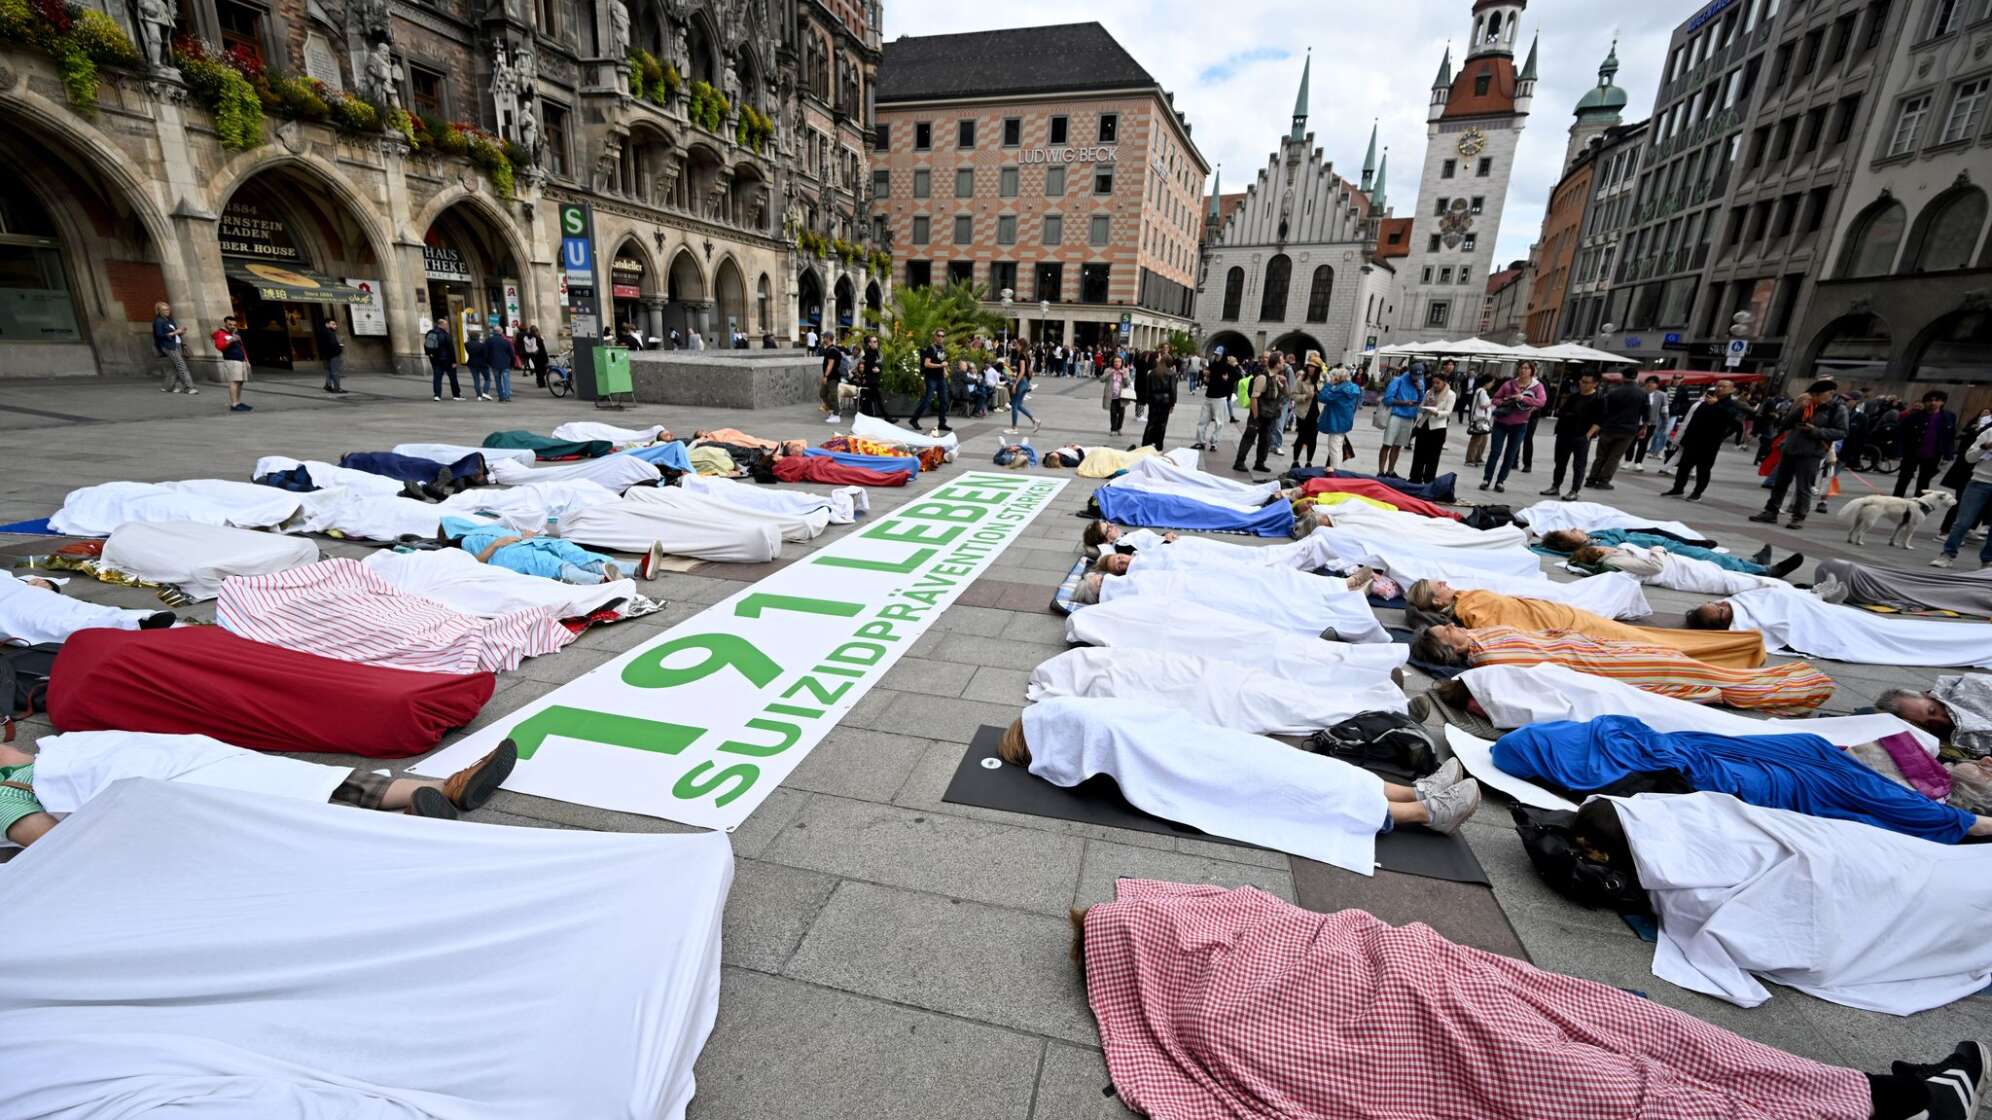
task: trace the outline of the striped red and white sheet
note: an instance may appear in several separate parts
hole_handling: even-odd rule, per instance
[[[229,578],[220,591],[216,616],[219,625],[240,637],[344,661],[411,670],[459,674],[515,669],[525,658],[555,652],[577,636],[561,625],[548,608],[528,608],[487,620],[458,612],[433,601],[399,591],[353,559],[338,558],[263,575]]]

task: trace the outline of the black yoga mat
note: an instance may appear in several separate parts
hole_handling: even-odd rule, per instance
[[[1182,836],[1241,847],[1253,847],[1149,815],[1127,802],[1110,778],[1097,777],[1072,788],[1060,787],[1030,774],[1025,768],[1002,764],[995,753],[1004,729],[984,725],[975,735],[942,799],[947,802],[1159,834]],[[1464,839],[1413,827],[1378,835],[1375,858],[1384,870],[1455,882],[1490,884],[1486,874]]]

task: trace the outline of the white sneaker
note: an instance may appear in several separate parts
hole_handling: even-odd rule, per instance
[[[1479,807],[1482,799],[1480,786],[1474,779],[1468,778],[1457,783],[1423,796],[1423,800],[1431,814],[1431,820],[1424,826],[1433,831],[1448,834],[1456,832]]]
[[[487,402],[493,398],[485,394],[477,394],[476,400]]]
[[[443,399],[439,394],[433,397],[433,401],[441,402]]]
[[[1458,758],[1447,760],[1445,765],[1428,777],[1414,781],[1414,789],[1418,794],[1428,797],[1432,794],[1457,784],[1465,779],[1466,773]]]
[[[840,417],[835,412],[825,416],[824,421],[827,424],[838,424]]]
[[[1943,554],[1932,560],[1929,565],[1934,568],[1947,569],[1952,567],[1956,558],[1948,554]]]
[[[185,391],[187,395],[198,395],[200,391],[196,388],[189,387]]]
[[[1638,462],[1633,465],[1633,470],[1637,473],[1645,473],[1646,469],[1644,462]]]

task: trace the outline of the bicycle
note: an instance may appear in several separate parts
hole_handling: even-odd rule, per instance
[[[546,377],[546,386],[551,395],[557,398],[564,398],[573,388],[573,375],[571,365],[571,353],[563,353],[550,359]]]

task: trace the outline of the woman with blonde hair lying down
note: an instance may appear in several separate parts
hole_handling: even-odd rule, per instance
[[[1503,625],[1474,629],[1456,625],[1439,625],[1420,631],[1411,644],[1411,657],[1430,664],[1466,666],[1558,664],[1585,673],[1619,680],[1653,693],[1706,704],[1719,704],[1776,715],[1796,715],[1816,709],[1833,694],[1834,681],[1811,665],[1801,661],[1749,669],[1714,666],[1692,658],[1676,649],[1647,642],[1595,638],[1569,630],[1530,632]]]
[[[1707,664],[1737,668],[1754,668],[1765,664],[1766,653],[1761,634],[1754,631],[1719,632],[1631,626],[1563,603],[1540,598],[1513,596],[1485,590],[1456,590],[1445,581],[1417,580],[1405,591],[1408,603],[1422,612],[1454,621],[1467,628],[1505,626],[1532,632],[1573,631],[1594,638],[1647,643],[1668,647]]]

